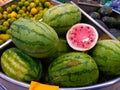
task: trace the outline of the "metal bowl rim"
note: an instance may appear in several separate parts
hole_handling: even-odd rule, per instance
[[[60,90],[71,90],[69,89],[74,90],[79,90],[77,89],[84,90],[97,88],[101,88],[110,86],[115,84],[119,82],[120,82],[120,77],[119,77],[117,78],[116,78],[112,80],[110,80],[106,82],[101,83],[89,86],[83,87],[67,88],[60,88]],[[4,74],[5,73],[0,72],[0,78],[1,78],[9,82],[17,85],[25,88],[29,88],[30,85],[26,83],[15,80],[11,78]]]

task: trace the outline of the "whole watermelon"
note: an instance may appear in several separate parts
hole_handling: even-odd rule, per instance
[[[119,41],[111,40],[100,40],[92,50],[92,52],[91,50],[92,56],[96,62],[102,74],[112,76],[120,76],[120,43]]]
[[[49,58],[46,58],[46,60],[44,60],[46,65],[47,62],[49,64],[50,63],[56,58],[61,55],[66,53],[71,52],[74,50],[70,48],[67,42],[64,38],[60,38],[59,41],[57,48],[57,50],[55,54],[54,53],[53,57]]]
[[[71,26],[81,21],[81,13],[79,9],[79,8],[72,4],[68,3],[66,3],[62,4],[56,5],[52,7],[45,12],[43,16],[43,22],[47,23],[49,25],[55,29],[59,36],[63,35],[62,36],[66,34],[66,33],[70,28]]]
[[[37,81],[41,78],[42,70],[42,65],[40,61],[39,60],[35,60],[31,58],[31,57],[24,53],[20,50],[14,47],[10,48],[4,51],[2,55],[1,56],[1,66],[4,73],[8,76],[15,79],[16,80],[18,80],[24,82],[29,82],[33,80]]]
[[[67,39],[61,38],[59,40],[58,49],[57,47],[57,52],[55,53],[56,57],[57,57],[63,54],[70,52],[74,51],[72,50],[74,49],[70,48],[66,40]]]
[[[24,18],[21,18],[12,23],[11,28],[10,26],[11,32],[11,37],[14,44],[20,49],[29,55],[36,58],[42,58],[51,57],[56,51],[57,46],[59,42],[59,39],[57,34],[54,29],[50,27],[50,26],[43,22],[32,20]]]
[[[60,56],[53,61],[50,65],[48,71],[48,75],[49,81],[51,84],[58,85],[61,87],[74,87],[90,85],[95,84],[97,82],[99,75],[98,67],[97,66],[93,58],[89,55],[85,53],[79,52],[69,52],[71,53],[67,53]]]

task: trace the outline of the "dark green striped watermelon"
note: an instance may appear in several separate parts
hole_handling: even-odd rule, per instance
[[[40,58],[42,58],[51,57],[56,51],[57,46],[59,42],[59,39],[57,34],[53,28],[52,28],[48,25],[46,23],[33,20],[22,18],[21,18],[17,20],[11,25],[10,30],[11,28],[11,37],[14,44],[20,49],[29,55],[33,57]]]
[[[60,35],[65,35],[68,30],[69,30],[71,26],[75,24],[80,22],[81,20],[81,13],[79,9],[74,5],[69,3],[69,4],[67,3],[63,3],[65,4],[60,4],[53,7],[49,9],[44,13],[43,18],[43,22],[47,23],[49,25],[55,29],[59,36]]]
[[[93,58],[87,54],[86,53],[78,52],[73,52],[65,54],[64,54],[60,56],[51,63],[48,70],[49,78],[51,84],[59,85],[61,87],[72,87],[83,86],[95,84],[97,82],[99,75],[98,67],[97,66]]]
[[[74,51],[72,50],[74,49],[70,48],[66,40],[67,39],[61,38],[59,40],[58,49],[57,47],[56,57],[57,57],[63,54],[70,52]]]
[[[112,76],[120,76],[120,43],[119,41],[111,40],[102,40],[98,42],[91,52],[92,52],[92,56],[96,62],[99,68],[103,75]]]
[[[48,58],[45,60],[43,61],[47,62],[44,64],[48,63],[48,64],[52,62],[54,59],[63,54],[70,52],[74,51],[72,50],[74,49],[70,48],[67,42],[64,38],[60,38],[59,41],[57,48],[57,50],[55,54],[52,56],[54,57]]]
[[[34,60],[29,56],[24,53],[18,49],[16,48],[10,48],[5,51],[3,53],[1,57],[1,66],[4,73],[10,77],[16,79],[14,80],[18,80],[24,82],[29,82],[33,80],[37,80],[36,81],[40,79],[41,78],[42,70],[42,66],[40,61],[38,60]]]

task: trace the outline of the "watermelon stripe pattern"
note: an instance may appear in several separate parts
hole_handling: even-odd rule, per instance
[[[19,49],[12,47],[14,48],[10,48],[5,51],[4,52],[1,57],[1,65],[2,69],[7,76],[8,74],[8,76],[20,81],[26,82],[30,82],[32,80],[39,80],[41,76],[42,70],[42,66],[40,61],[34,60],[32,58],[25,54],[21,51]]]
[[[13,43],[19,48],[29,55],[33,57],[39,58],[43,58],[52,56],[56,51],[57,45],[59,41],[59,39],[56,32],[55,31],[55,30],[45,23],[43,22],[36,21],[23,18],[21,18],[17,20],[11,25],[11,35]]]
[[[79,22],[80,22],[81,18],[81,13],[77,7],[71,4],[66,3],[64,4],[57,5],[49,9],[44,13],[43,18],[43,22],[47,23],[49,25],[55,29],[58,34],[58,35],[62,35],[66,33],[71,26]]]
[[[56,59],[51,63],[48,72],[49,70],[49,73],[50,83],[61,86],[62,87],[72,87],[83,86],[88,85],[95,84],[98,78],[99,74],[98,68],[92,57],[91,57],[88,55],[84,53],[78,52],[72,52],[62,55]]]
[[[100,40],[94,48],[93,48],[92,52],[92,56],[96,62],[99,67],[99,68],[102,74],[103,73],[104,75],[113,76],[119,76],[120,74],[120,42],[113,40],[101,40],[101,42]]]

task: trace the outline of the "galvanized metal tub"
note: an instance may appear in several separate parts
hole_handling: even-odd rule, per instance
[[[94,85],[90,86],[83,87],[69,88],[61,88],[58,90],[120,90],[120,77],[109,81]],[[29,90],[29,86],[31,86],[29,84],[17,81],[7,76],[1,72],[0,73],[0,82],[4,85],[7,89],[4,89],[2,90],[6,90],[9,89],[7,90]]]
[[[109,80],[105,82],[104,82],[89,86],[83,87],[67,88],[61,88],[61,86],[59,90],[120,90],[120,77],[110,80]],[[0,69],[0,83],[2,83],[7,89],[2,89],[5,90],[9,89],[7,90],[29,90],[30,84],[21,82],[13,79],[7,76],[3,73],[1,67]],[[110,38],[116,40],[117,40],[116,38],[103,27],[100,25],[90,17],[80,8],[81,11],[85,22],[95,26],[97,29],[101,37],[104,33],[105,34],[107,35],[107,38],[103,38],[106,39]],[[13,44],[11,39],[10,41],[9,39],[8,43],[6,43],[0,47],[0,53],[2,53],[2,51]],[[73,2],[70,3],[74,4]],[[56,2],[54,3],[59,3],[57,2]]]

